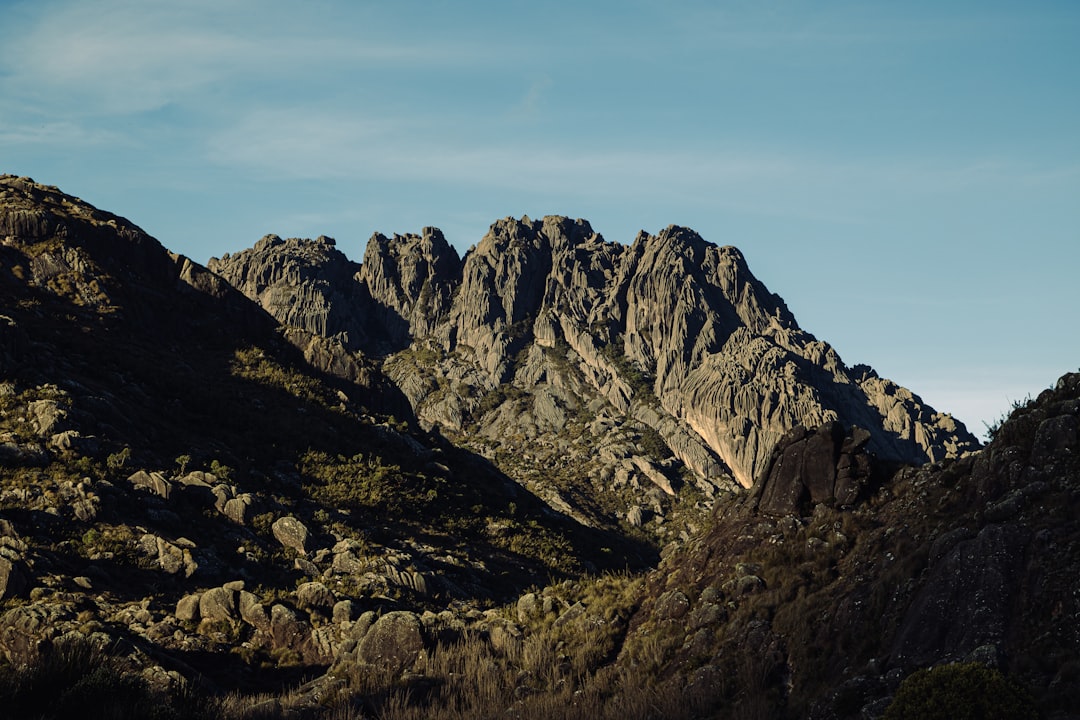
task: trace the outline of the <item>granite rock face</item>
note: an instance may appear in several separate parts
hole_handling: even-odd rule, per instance
[[[774,448],[767,466],[754,491],[760,511],[772,515],[807,514],[812,506],[824,502],[833,502],[842,507],[854,504],[867,486],[871,472],[871,460],[864,447],[871,437],[867,431],[856,427],[846,438],[843,429],[835,420],[812,431],[798,425],[783,436]]]
[[[365,301],[360,286],[353,282],[353,277],[359,270],[359,265],[350,261],[338,250],[334,239],[323,236],[311,241],[285,240],[275,235],[267,235],[257,242],[251,251],[208,261],[208,269],[220,275],[243,293],[257,302],[284,325],[304,330],[312,334],[339,340],[348,347],[355,348],[367,342],[363,320],[357,313]]]
[[[377,233],[369,239],[358,279],[367,290],[376,305],[377,319],[385,333],[388,349],[401,349],[411,344],[413,338],[427,337],[448,318],[461,269],[461,259],[437,228],[423,228],[422,234],[394,235],[391,239]]]
[[[383,363],[382,369],[401,388],[421,422],[461,436],[488,438],[479,450],[492,458],[502,450],[524,458],[538,450],[546,466],[569,454],[600,492],[619,493],[605,478],[615,478],[622,460],[641,453],[642,438],[651,438],[659,460],[670,456],[708,496],[736,484],[748,488],[767,470],[773,448],[792,428],[838,424],[866,428],[865,450],[885,459],[915,463],[954,457],[979,447],[976,439],[958,422],[925,406],[917,396],[860,365],[847,367],[832,347],[801,329],[781,298],[755,278],[738,249],[711,244],[689,229],[671,225],[656,236],[641,232],[630,246],[605,241],[586,221],[552,216],[539,220],[505,218],[494,223],[486,236],[461,259],[439,231],[427,227],[421,235],[374,236],[359,267],[322,241],[262,240],[253,248],[209,265],[285,324],[340,338]],[[529,486],[558,506],[569,488]],[[595,448],[616,437],[609,460],[593,462]],[[530,472],[506,470],[520,479]]]

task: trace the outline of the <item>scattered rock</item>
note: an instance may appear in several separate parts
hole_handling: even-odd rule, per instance
[[[299,586],[296,591],[297,607],[301,609],[313,610],[326,615],[331,615],[336,601],[332,592],[322,582],[307,582]]]
[[[670,590],[662,594],[657,598],[655,608],[655,614],[658,620],[677,620],[685,616],[690,608],[690,604],[689,600],[685,594],[678,590]]]
[[[265,608],[254,594],[250,592],[241,590],[239,594],[238,606],[241,619],[245,622],[259,630],[266,631],[271,631],[271,623],[270,618],[267,614]]]
[[[191,552],[194,544],[182,538],[174,543],[149,533],[142,536],[139,545],[140,549],[146,556],[155,558],[162,570],[169,574],[176,574],[183,573],[185,577],[191,577],[198,569],[199,565],[195,560]]]
[[[254,496],[249,493],[243,493],[226,501],[222,509],[223,514],[227,516],[232,521],[240,525],[248,525],[252,514],[252,507],[254,503]]]

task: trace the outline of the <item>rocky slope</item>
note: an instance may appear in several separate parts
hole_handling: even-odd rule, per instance
[[[210,262],[210,267],[284,323],[315,333],[346,334],[397,383],[422,421],[475,448],[557,508],[595,525],[662,517],[683,486],[694,486],[693,499],[707,506],[718,491],[753,485],[775,444],[796,425],[815,426],[832,421],[869,430],[868,448],[880,458],[917,463],[959,456],[979,445],[960,423],[924,405],[917,396],[861,366],[847,367],[830,346],[802,330],[783,302],[752,275],[738,249],[712,245],[689,229],[671,226],[656,236],[641,233],[630,246],[607,242],[584,221],[550,217],[499,220],[462,261],[437,230],[428,228],[420,235],[373,236],[359,267],[323,249],[327,241],[262,241],[250,250]],[[663,538],[665,528],[649,527]]]
[[[0,176],[0,588],[0,661],[17,668],[66,638],[89,637],[106,645],[122,641],[130,664],[161,685],[203,674],[226,688],[295,682],[317,667],[385,655],[376,639],[360,649],[380,610],[408,629],[421,627],[419,611],[463,606],[475,613],[549,578],[650,563],[655,554],[634,540],[587,529],[548,508],[482,459],[419,429],[395,387],[359,355],[349,379],[334,377],[304,358],[329,340],[286,328],[207,269],[167,251],[135,225],[30,179]],[[346,338],[331,338],[330,359],[352,359]],[[464,620],[428,614],[425,627]]]
[[[1080,704],[1080,639],[1076,632],[1080,542],[1080,375],[1071,374],[1012,414],[982,451],[899,467],[885,428],[911,422],[908,450],[945,427],[902,409],[917,402],[876,379],[867,369],[851,370],[794,325],[778,299],[763,292],[733,253],[672,229],[627,248],[603,242],[578,221],[503,222],[461,262],[437,232],[376,239],[376,262],[347,267],[330,242],[265,240],[246,261],[251,292],[299,323],[288,329],[217,275],[167,251],[133,224],[29,179],[1,176],[0,201],[0,703],[7,717],[218,718],[852,718],[906,717],[897,707],[976,699],[1004,717],[1069,719]],[[862,397],[864,404],[807,414],[760,457],[751,489],[704,502],[718,475],[691,469],[697,449],[724,471],[728,461],[674,408],[701,367],[717,367],[725,348],[761,356],[735,356],[753,388],[749,367],[791,366],[791,398],[770,400],[757,417],[777,418],[776,405]],[[672,496],[699,501],[703,509],[656,558],[642,540],[673,523]],[[487,460],[419,426],[399,392],[449,435],[487,432],[471,442],[520,475],[515,483]],[[609,512],[624,501],[624,533],[587,527],[550,508],[559,504],[590,521]],[[664,286],[638,274],[641,264],[713,283]],[[371,342],[397,386],[364,356]],[[682,342],[677,353],[655,343],[662,330]],[[848,420],[873,411],[881,423],[852,427]],[[274,270],[284,250],[295,263],[287,275]],[[483,300],[465,301],[465,288],[488,288]],[[541,500],[521,486],[555,489]],[[801,388],[805,377],[832,380]]]
[[[1080,554],[1080,374],[1072,373],[1015,411],[984,450],[976,454],[888,474],[867,473],[870,495],[842,511],[823,487],[844,477],[843,469],[858,465],[860,436],[845,437],[833,427],[791,433],[773,454],[769,473],[742,502],[719,509],[707,530],[684,547],[667,555],[647,581],[622,649],[619,663],[654,662],[658,673],[701,692],[720,676],[744,679],[709,700],[735,714],[755,709],[770,717],[853,718],[881,717],[903,680],[917,669],[967,662],[994,669],[1031,694],[1024,714],[1004,714],[1001,704],[991,717],[1070,717],[1080,705],[1077,678],[1080,644],[1072,619],[1080,609],[1074,590]],[[953,686],[957,694],[975,688]],[[990,705],[1006,701],[998,694]]]

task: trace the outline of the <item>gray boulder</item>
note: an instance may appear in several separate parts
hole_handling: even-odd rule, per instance
[[[165,478],[161,473],[155,472],[148,472],[144,470],[139,470],[128,477],[128,480],[134,488],[147,491],[165,499],[170,498],[172,491],[172,483]]]
[[[254,594],[248,591],[239,591],[238,606],[240,616],[243,621],[259,630],[267,631],[271,631],[271,622],[265,608]]]
[[[227,516],[232,521],[240,525],[247,525],[250,520],[254,503],[254,496],[249,493],[243,493],[226,501],[223,508],[223,514]]]
[[[182,597],[177,603],[176,608],[174,613],[176,618],[183,621],[191,621],[199,619],[200,611],[200,602],[202,593],[195,593]]]
[[[237,610],[236,593],[223,587],[219,587],[208,590],[201,595],[199,602],[199,612],[203,620],[220,621],[230,621],[236,618]]]
[[[402,671],[412,665],[424,647],[423,626],[418,616],[414,613],[406,611],[394,611],[381,616],[364,636],[358,647],[358,657],[364,662]]]
[[[310,536],[307,527],[299,520],[291,516],[285,516],[275,521],[272,526],[273,536],[285,547],[292,548],[302,555],[306,555]]]
[[[296,591],[297,608],[318,612],[325,615],[331,615],[336,601],[332,592],[322,582],[308,582],[300,585]]]

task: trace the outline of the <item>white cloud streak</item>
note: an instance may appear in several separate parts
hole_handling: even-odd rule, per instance
[[[331,19],[307,13],[308,4],[240,0],[226,4],[202,2],[171,3],[158,0],[105,0],[93,3],[44,3],[50,10],[31,20],[27,26],[0,31],[0,86],[7,94],[34,99],[40,108],[61,107],[76,115],[123,115],[157,109],[171,103],[202,101],[204,92],[227,98],[230,91],[253,82],[272,82],[277,78],[316,77],[342,71],[391,64],[397,67],[471,60],[473,50],[441,44],[381,40],[356,19],[345,25],[357,27],[352,37],[344,27],[334,27]]]

